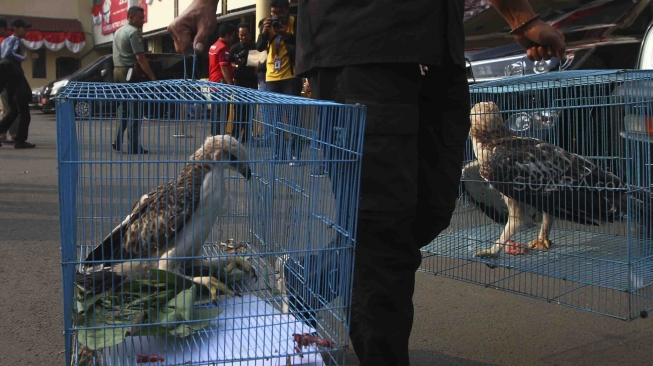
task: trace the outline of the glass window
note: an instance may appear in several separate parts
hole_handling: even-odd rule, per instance
[[[32,78],[46,78],[46,71],[47,67],[46,60],[46,48],[41,48],[32,52]]]

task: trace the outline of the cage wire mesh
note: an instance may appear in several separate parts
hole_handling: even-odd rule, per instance
[[[626,320],[647,315],[653,306],[653,243],[651,239],[653,152],[653,71],[614,70],[610,71],[567,71],[505,79],[471,86],[470,118],[472,123],[464,160],[457,205],[449,227],[422,250],[423,258],[421,271],[540,299]]]
[[[358,191],[365,110],[364,106],[338,104],[202,81],[174,80],[131,84],[70,82],[56,99],[66,365],[130,365],[148,361],[164,365],[204,365],[227,364],[250,365],[322,364],[342,365],[348,341],[348,324]]]

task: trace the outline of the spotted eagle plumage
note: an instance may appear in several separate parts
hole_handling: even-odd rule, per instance
[[[535,138],[521,137],[511,132],[503,122],[497,105],[491,102],[484,102],[475,104],[472,109],[470,135],[480,167],[479,172],[480,176],[502,195],[508,208],[509,216],[503,232],[497,243],[489,250],[481,251],[475,254],[480,257],[496,257],[504,246],[509,242],[512,235],[529,224],[525,216],[528,206],[542,212],[542,225],[539,237],[529,243],[528,247],[547,251],[551,245],[549,234],[555,217],[584,225],[599,225],[613,222],[620,219],[627,214],[628,201],[632,196],[637,207],[647,207],[643,202],[651,200],[651,192],[641,192],[634,196],[630,194],[627,184],[617,176],[603,169],[584,157],[569,152],[557,146]]]
[[[229,170],[237,171],[249,180],[252,174],[248,164],[245,149],[237,140],[227,135],[209,136],[200,148],[194,153],[177,178],[155,188],[143,196],[134,204],[130,213],[86,258],[82,265],[86,272],[78,276],[79,282],[103,282],[92,280],[97,277],[105,279],[109,276],[129,277],[134,276],[147,276],[147,269],[160,269],[184,275],[184,265],[197,263],[203,259],[185,260],[173,260],[178,257],[198,257],[215,221],[222,210],[222,203],[227,190],[224,184],[224,171]],[[218,286],[213,278],[205,277],[189,278],[210,288]],[[141,260],[158,258],[158,260]]]

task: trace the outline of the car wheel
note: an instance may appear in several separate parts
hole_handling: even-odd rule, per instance
[[[80,101],[75,104],[75,116],[78,117],[89,117],[90,113],[90,107],[88,102],[82,101]]]

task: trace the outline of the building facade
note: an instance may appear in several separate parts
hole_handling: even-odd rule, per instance
[[[23,68],[31,87],[41,87],[52,81],[70,74],[97,58],[104,50],[95,50],[92,29],[92,20],[88,15],[92,0],[36,0],[31,2],[19,1],[3,1],[0,10],[0,16],[4,17],[8,23],[19,17],[32,24],[21,47],[21,53],[26,52],[28,57],[23,63]]]

